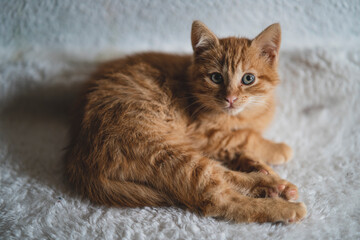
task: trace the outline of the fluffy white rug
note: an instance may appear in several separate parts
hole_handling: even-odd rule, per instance
[[[267,224],[239,224],[203,217],[175,208],[109,208],[92,204],[74,194],[64,182],[61,158],[62,150],[67,141],[68,118],[67,111],[76,93],[76,84],[84,80],[93,69],[96,57],[70,54],[56,52],[43,54],[33,51],[13,55],[1,54],[0,65],[0,209],[0,239],[202,239],[360,239],[360,233],[360,152],[360,49],[325,49],[282,51],[280,70],[283,82],[278,90],[278,111],[272,126],[266,134],[268,138],[289,143],[295,149],[295,158],[288,164],[274,168],[283,178],[288,179],[300,188],[300,200],[305,202],[308,208],[308,216],[300,223],[288,226]]]

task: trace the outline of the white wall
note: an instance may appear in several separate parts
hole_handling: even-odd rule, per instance
[[[283,49],[299,46],[332,45],[351,44],[360,43],[360,0],[343,1],[339,0],[319,1],[299,0],[295,1],[283,0],[268,1],[264,0],[241,0],[233,1],[219,0],[215,1],[175,0],[122,0],[66,0],[50,1],[0,0],[0,48],[5,49],[24,50],[36,47],[63,48],[100,51],[106,49],[115,49],[127,52],[150,49],[157,50],[191,50],[189,37],[191,23],[195,18],[204,22],[220,36],[236,35],[241,36],[253,37],[268,25],[274,22],[280,22],[283,30]]]

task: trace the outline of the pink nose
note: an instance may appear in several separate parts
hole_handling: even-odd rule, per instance
[[[234,96],[228,96],[227,98],[226,96],[226,101],[230,103],[231,106],[238,98]]]

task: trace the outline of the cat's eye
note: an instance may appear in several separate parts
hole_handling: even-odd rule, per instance
[[[217,73],[212,73],[211,75],[211,79],[214,83],[219,84],[223,82],[223,76],[219,73],[215,72]]]
[[[244,76],[242,78],[242,83],[245,85],[251,85],[255,80],[255,76],[253,74],[247,73],[248,74],[244,74]]]

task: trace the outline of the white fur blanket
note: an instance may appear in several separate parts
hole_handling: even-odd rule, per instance
[[[278,90],[278,108],[275,120],[266,135],[270,139],[286,142],[293,147],[295,153],[293,161],[274,168],[282,177],[296,184],[300,191],[300,199],[308,206],[308,215],[301,223],[291,225],[253,224],[238,224],[199,216],[177,208],[109,208],[95,205],[73,193],[64,182],[61,158],[63,148],[67,142],[68,117],[67,111],[76,93],[76,83],[83,81],[93,69],[95,61],[93,56],[78,58],[72,55],[56,52],[43,54],[38,52],[29,52],[13,56],[2,54],[0,61],[0,239],[217,239],[360,239],[360,57],[360,49],[323,49],[283,51],[280,60],[280,71],[282,82]]]

